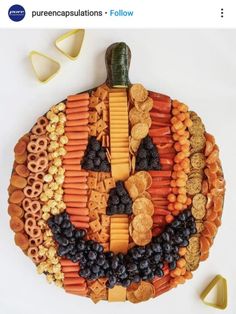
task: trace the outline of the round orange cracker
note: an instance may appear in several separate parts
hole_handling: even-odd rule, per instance
[[[152,216],[154,213],[154,206],[151,200],[147,198],[141,197],[139,198],[138,198],[134,201],[132,206],[133,212],[134,215],[145,214]]]
[[[142,178],[145,182],[146,186],[146,190],[150,188],[152,184],[152,178],[150,174],[146,171],[140,171],[135,174],[135,175]]]
[[[152,233],[151,230],[149,230],[146,232],[141,233],[135,230],[133,230],[132,237],[132,238],[136,245],[138,245],[142,246],[146,245],[151,242],[152,237]]]
[[[146,90],[142,84],[133,84],[131,87],[129,93],[130,91],[130,95],[132,99],[133,100],[139,102],[143,102],[147,99],[148,95],[148,91]]]
[[[151,229],[153,224],[153,221],[150,215],[144,214],[137,214],[139,215],[135,216],[132,222],[133,227],[137,232],[144,233]]]
[[[134,139],[139,140],[143,139],[144,138],[148,135],[149,129],[148,125],[145,123],[138,123],[134,125],[131,130],[131,135]]]

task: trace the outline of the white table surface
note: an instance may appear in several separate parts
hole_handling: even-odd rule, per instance
[[[0,172],[1,179],[0,252],[0,314],[85,313],[121,313],[125,314],[135,310],[136,314],[152,311],[159,313],[191,314],[216,313],[215,309],[206,306],[199,300],[199,293],[216,274],[221,274],[228,279],[229,303],[225,313],[236,313],[236,277],[235,254],[236,184],[235,166],[236,162],[236,58],[236,31],[200,30],[87,30],[81,54],[77,61],[69,61],[54,48],[53,42],[64,30],[6,30],[0,29],[0,69],[1,73],[0,84],[1,105],[0,122],[1,163]],[[36,118],[48,110],[50,106],[69,95],[97,85],[105,80],[104,54],[106,47],[116,41],[124,41],[128,43],[133,53],[130,76],[132,82],[141,82],[146,88],[164,93],[185,102],[202,117],[208,131],[214,134],[221,150],[220,154],[227,182],[227,189],[222,226],[219,230],[208,260],[200,265],[192,280],[158,298],[139,305],[101,302],[95,306],[90,300],[66,294],[60,289],[47,283],[45,278],[37,274],[34,266],[14,244],[13,233],[8,226],[9,218],[7,214],[7,190],[13,159],[13,147],[19,137],[31,128]],[[62,66],[60,73],[46,85],[38,83],[33,75],[27,56],[30,50],[39,50],[52,56],[59,60]]]

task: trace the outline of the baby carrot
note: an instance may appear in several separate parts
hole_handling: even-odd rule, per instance
[[[61,266],[73,266],[77,267],[79,265],[75,263],[70,260],[66,259],[61,259],[60,262]],[[78,274],[77,275],[78,277]]]
[[[87,195],[87,190],[83,189],[64,189],[65,196],[66,195]]]
[[[74,215],[85,216],[89,214],[89,210],[86,208],[74,208],[68,207],[66,210],[67,213],[71,215]]]
[[[84,190],[88,189],[88,185],[85,183],[78,183],[80,184],[75,183],[77,184],[73,183],[69,184],[70,183],[65,183],[64,185],[63,183],[63,188],[66,189],[86,189]]]
[[[81,163],[81,157],[80,159],[76,159],[72,158],[73,159],[63,159],[63,165],[80,165]]]
[[[67,106],[69,102],[78,101],[84,100],[88,100],[89,98],[89,93],[85,92],[83,93],[82,93],[75,95],[71,95],[67,97]]]
[[[88,172],[84,171],[65,171],[65,176],[68,177],[80,177],[78,176],[86,177],[88,176]]]
[[[89,117],[89,113],[87,112],[80,112],[82,113],[78,113],[68,114],[67,116],[67,120],[79,120],[83,119],[83,120],[88,118]]]
[[[162,127],[158,128],[151,128],[149,131],[149,135],[153,137],[156,136],[165,136],[171,134],[171,131],[169,127]]]
[[[67,132],[79,132],[84,131],[88,132],[89,131],[89,127],[87,126],[75,126],[67,127],[66,125],[65,130]]]
[[[80,139],[84,139],[88,138],[88,132],[67,132],[66,135],[68,137],[69,141],[70,139],[75,140]]]
[[[66,109],[66,113],[67,115],[70,114],[83,112],[87,112],[89,110],[87,105],[83,106],[81,106],[73,108],[70,108]]]
[[[170,186],[170,181],[172,180],[168,179],[170,180],[166,180],[154,181],[152,184],[152,188],[155,188],[165,186]]]
[[[79,158],[83,157],[84,153],[83,151],[76,151],[72,152],[67,152],[67,153],[64,157],[64,159],[72,159]]]
[[[170,290],[171,288],[170,284],[168,284],[162,287],[160,288],[162,289],[158,289],[155,293],[155,297],[160,295]]]
[[[169,211],[164,209],[156,208],[154,210],[154,215],[156,215],[165,216],[169,214]]]
[[[85,281],[85,279],[81,277],[77,277],[79,278],[65,278],[64,281],[64,286],[75,285],[79,285],[84,283]]]
[[[81,139],[79,140],[69,140],[67,144],[69,146],[85,145],[89,144],[88,143],[88,139]]]
[[[77,222],[89,222],[89,218],[90,220],[89,216],[82,216],[72,215],[71,214],[70,219],[72,223]]]
[[[62,271],[63,273],[70,272],[76,272],[77,271],[78,273],[79,269],[79,266],[77,265],[75,266],[64,266],[62,267]]]
[[[87,202],[88,198],[87,196],[81,195],[64,195],[63,199],[65,203],[66,202]]]
[[[87,177],[84,177],[80,176],[78,177],[65,177],[64,182],[64,184],[78,183],[82,183],[87,182]],[[67,170],[66,167],[65,169]]]
[[[77,145],[79,146],[75,145],[65,145],[64,148],[65,148],[67,152],[80,151],[85,151],[86,147],[86,145]]]
[[[161,119],[165,119],[170,120],[171,118],[171,114],[169,113],[165,113],[155,112],[151,111],[150,114],[151,117]]]
[[[148,189],[148,191],[150,194],[165,195],[169,195],[167,194],[171,193],[171,188],[169,187],[164,187],[162,188],[152,188]]]
[[[171,171],[149,171],[150,175],[153,177],[171,177]]]
[[[78,278],[79,274],[78,276],[78,272],[69,272],[64,274],[64,278]]]
[[[66,127],[80,126],[87,125],[88,123],[88,119],[81,119],[77,120],[73,120],[69,121],[67,120],[65,124]]]
[[[164,101],[154,100],[153,104],[153,108],[154,108],[159,111],[165,113],[170,113],[171,107],[171,101],[165,102],[167,101]]]
[[[153,139],[153,143],[155,144],[170,143],[174,143],[174,142],[171,136],[166,135],[166,136],[161,137],[162,136],[157,137],[159,136],[156,136],[152,138]]]
[[[161,165],[165,165],[163,164],[169,165],[173,165],[173,159],[171,158],[160,158],[160,161]]]
[[[76,228],[80,228],[85,229],[89,228],[89,223],[85,222],[73,222],[73,224]]]
[[[72,170],[73,172],[73,170],[77,171],[81,170],[81,165],[65,165],[64,163],[63,168],[66,170]]]
[[[72,202],[68,201],[67,203],[66,201],[67,208],[68,206],[67,210],[70,208],[76,208],[77,210],[80,209],[85,209],[87,204],[86,202]]]

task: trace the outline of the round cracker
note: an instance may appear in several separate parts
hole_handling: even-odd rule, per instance
[[[195,169],[202,170],[205,166],[205,158],[204,154],[200,153],[194,153],[190,158],[191,166]]]
[[[150,174],[148,173],[150,172],[144,171],[140,171],[138,172],[134,175],[141,177],[145,182],[146,186],[145,190],[146,188],[146,190],[150,188],[152,184],[152,178]]]
[[[152,228],[153,222],[152,217],[150,215],[144,214],[140,214],[136,216],[135,216],[132,222],[133,227],[136,231],[141,233],[145,233]]]
[[[141,198],[137,198],[133,203],[132,207],[133,213],[134,215],[145,214],[152,216],[154,213],[154,206],[151,200],[147,199],[149,198],[139,197]]]
[[[198,193],[200,193],[201,189],[201,182],[202,182],[201,178],[197,177],[191,177],[193,178],[189,178],[186,184],[187,193],[190,195],[194,195]]]
[[[148,125],[144,123],[138,123],[134,125],[131,130],[131,135],[134,139],[139,140],[143,139],[144,138],[148,135],[149,129]]]
[[[136,101],[135,102],[134,104],[137,110],[140,111],[144,112],[148,112],[152,109],[153,105],[153,99],[151,97],[147,97],[147,98],[144,102],[140,102]]]
[[[149,230],[146,232],[141,233],[135,230],[133,230],[132,237],[132,238],[136,245],[138,245],[142,246],[146,245],[151,242],[152,237],[152,233],[151,230]]]
[[[146,90],[142,84],[133,84],[130,89],[130,91],[129,89],[130,95],[133,101],[142,102],[143,102],[147,99],[148,95],[148,91]]]

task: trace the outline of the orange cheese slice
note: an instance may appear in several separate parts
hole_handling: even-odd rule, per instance
[[[125,302],[126,300],[126,288],[125,288],[121,286],[115,286],[114,288],[110,289],[109,288],[108,295],[108,301],[111,302]]]
[[[127,96],[121,96],[119,97],[115,96],[113,97],[109,97],[109,104],[112,103],[117,103],[115,104],[120,103],[127,104]]]
[[[121,222],[122,223],[117,222],[119,223],[115,222],[113,223],[112,219],[111,222],[110,227],[112,231],[118,229],[118,230],[120,229],[124,229],[128,230],[129,225],[127,221],[127,223]]]

